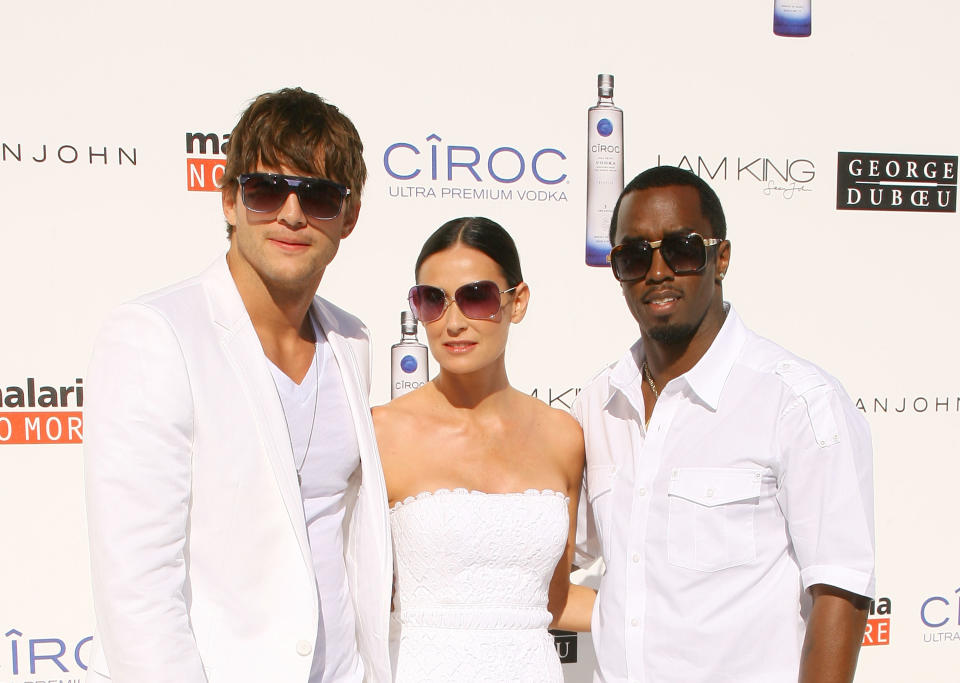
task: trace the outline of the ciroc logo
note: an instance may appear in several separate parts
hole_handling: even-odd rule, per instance
[[[82,419],[83,393],[82,378],[75,378],[75,384],[62,386],[38,385],[35,377],[27,377],[24,385],[0,386],[0,445],[65,444],[82,444]]]
[[[225,157],[229,143],[230,133],[219,135],[214,133],[186,132],[187,191],[198,191],[219,192],[221,188],[219,184],[225,170]]]
[[[76,641],[54,637],[35,638],[23,639],[24,634],[16,628],[11,628],[4,633],[4,637],[10,639],[10,670],[13,675],[35,675],[56,676],[57,681],[62,680],[60,674],[87,671],[87,651],[93,636],[87,636]],[[6,668],[0,665],[0,670]]]
[[[531,151],[508,145],[497,146],[489,149],[474,145],[446,143],[440,135],[432,133],[425,137],[425,144],[403,141],[388,145],[383,154],[383,167],[387,174],[399,183],[388,187],[389,196],[398,198],[503,200],[510,201],[568,201],[565,192],[555,188],[568,179],[562,164],[568,158],[561,150],[553,147],[545,147]]]
[[[957,156],[870,153],[862,152],[839,152],[837,175],[837,210],[868,210],[955,213],[957,201]]]
[[[612,133],[614,128],[612,123],[609,119],[605,118],[601,118],[597,124],[597,131],[601,136],[606,137],[610,136]]]
[[[960,644],[960,586],[951,594],[930,596],[923,601],[920,607],[920,619],[926,630],[923,635],[923,642],[928,643],[947,643]]]
[[[416,359],[411,355],[405,355],[400,362],[400,366],[403,371],[408,374],[415,372],[418,368],[418,364]]]

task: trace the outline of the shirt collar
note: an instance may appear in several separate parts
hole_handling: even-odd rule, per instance
[[[727,311],[726,318],[719,332],[709,348],[693,368],[681,376],[702,401],[713,410],[717,409],[724,384],[739,356],[746,339],[746,327],[731,305],[725,302],[724,306]]]
[[[746,340],[746,327],[730,304],[724,301],[724,307],[727,313],[724,323],[708,350],[691,370],[677,378],[685,382],[702,401],[713,410],[717,410],[721,392]],[[644,407],[641,389],[642,380],[638,360],[645,356],[642,338],[637,340],[613,367],[609,377],[611,392],[605,405],[609,403],[617,392],[623,393],[641,415]]]

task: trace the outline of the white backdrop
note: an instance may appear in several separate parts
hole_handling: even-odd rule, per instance
[[[0,683],[82,680],[93,624],[83,515],[78,398],[94,334],[106,312],[120,302],[198,271],[227,248],[218,193],[191,191],[189,167],[222,159],[212,145],[187,151],[188,133],[227,134],[253,95],[298,84],[338,104],[360,129],[370,174],[358,226],[327,273],[320,293],[365,319],[376,344],[374,404],[389,398],[389,346],[399,339],[398,321],[420,244],[433,229],[456,215],[486,215],[502,223],[516,238],[533,296],[528,317],[513,330],[507,364],[513,384],[561,407],[597,369],[620,355],[638,333],[609,271],[583,265],[587,108],[596,102],[596,74],[616,75],[615,101],[625,112],[626,178],[658,162],[688,166],[711,182],[725,205],[733,251],[724,291],[750,326],[838,375],[866,413],[875,439],[879,596],[871,643],[861,652],[858,682],[955,681],[960,660],[960,560],[954,527],[960,431],[960,373],[955,258],[957,212],[838,210],[838,157],[844,151],[866,162],[875,154],[956,158],[958,94],[953,67],[960,9],[944,1],[853,0],[815,4],[811,38],[778,38],[772,34],[773,1],[582,3],[567,2],[263,3],[240,0],[230,3],[20,3],[3,11],[0,182],[4,216],[0,257]],[[434,142],[442,163],[449,146],[477,148],[479,183],[462,167],[432,179],[429,159]],[[497,183],[486,170],[489,154],[501,146],[519,150],[527,169],[515,184]],[[592,654],[588,635],[579,637],[577,664],[566,664],[569,681],[587,681]],[[861,190],[915,189],[916,180],[895,176]],[[541,149],[559,150],[542,156],[542,175],[564,181],[546,186],[531,174],[532,157]],[[383,155],[395,143],[406,143],[389,157],[394,173],[423,172],[408,181],[390,176]],[[956,167],[951,180],[940,164],[939,189],[956,192]]]

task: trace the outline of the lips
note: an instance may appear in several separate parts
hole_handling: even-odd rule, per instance
[[[647,306],[653,311],[659,313],[666,313],[672,311],[676,304],[683,296],[681,292],[673,289],[658,289],[645,293],[641,300],[643,304]]]
[[[286,239],[274,238],[268,238],[268,241],[283,249],[292,250],[301,250],[308,247],[310,243]]]
[[[444,342],[443,347],[449,352],[455,354],[460,354],[468,352],[477,346],[477,342],[465,341],[457,341],[453,342]]]

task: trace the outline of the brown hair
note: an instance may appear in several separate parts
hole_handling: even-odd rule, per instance
[[[350,120],[336,107],[314,94],[297,87],[259,95],[241,116],[230,137],[225,170],[221,182],[222,192],[236,193],[240,174],[254,171],[258,164],[273,170],[283,166],[308,175],[327,178],[350,188],[351,194],[346,199],[344,211],[351,210],[360,197],[366,178],[366,167],[362,157],[363,147],[358,132]],[[228,237],[234,226],[227,226]]]

